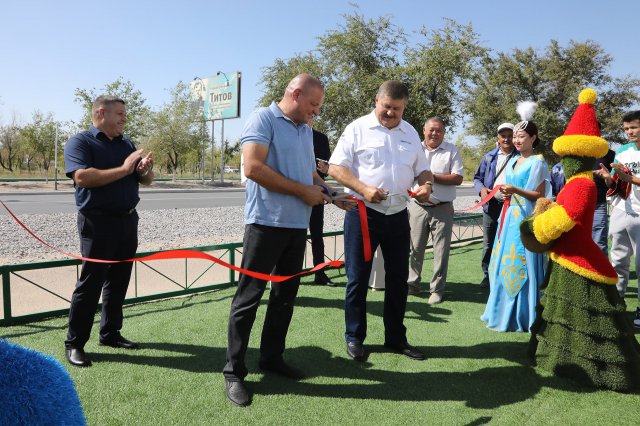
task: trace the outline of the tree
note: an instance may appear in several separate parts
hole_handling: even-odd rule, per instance
[[[475,77],[482,61],[488,53],[488,49],[481,46],[478,35],[473,30],[471,25],[460,25],[450,19],[445,19],[445,28],[429,31],[424,26],[420,33],[423,39],[416,47],[410,47],[405,50],[405,63],[402,69],[403,79],[410,87],[410,103],[403,117],[417,129],[422,129],[427,118],[437,116],[443,119],[448,128],[454,128],[463,114],[459,107],[462,100],[462,95],[469,82]]]
[[[98,96],[106,94],[116,96],[125,101],[127,113],[127,124],[125,130],[126,136],[134,141],[147,134],[147,126],[150,116],[150,108],[146,105],[146,101],[141,92],[128,80],[126,81],[121,77],[115,81],[105,85],[101,91],[98,91],[94,88],[89,90],[77,88],[74,93],[76,102],[80,103],[84,108],[84,112],[79,124],[83,129],[87,129],[91,123],[91,110],[93,103]]]
[[[328,134],[331,139],[340,134],[352,120],[371,111],[374,105],[375,94],[381,82],[394,76],[398,65],[398,54],[406,43],[406,37],[403,30],[392,23],[390,18],[382,17],[372,20],[367,20],[360,14],[355,12],[349,15],[343,15],[345,22],[336,30],[331,30],[319,38],[318,46],[314,51],[304,54],[298,54],[288,60],[276,59],[274,65],[263,68],[263,75],[260,82],[265,86],[264,94],[260,100],[260,105],[267,106],[271,101],[281,99],[286,85],[290,79],[301,72],[307,72],[319,78],[325,86],[325,100],[321,114],[315,122],[314,127]]]
[[[48,174],[49,168],[54,157],[54,153],[56,134],[56,129],[60,126],[53,118],[51,112],[46,115],[36,110],[33,114],[32,123],[25,125],[21,131],[20,134],[36,161],[39,161],[45,172],[45,177],[48,182]]]
[[[190,151],[198,151],[201,144],[201,130],[198,124],[199,117],[198,110],[198,105],[193,102],[188,85],[180,81],[176,87],[171,90],[171,101],[163,106],[160,110],[152,114],[149,132],[149,149],[154,150],[154,159],[159,162],[165,162],[172,171],[174,181],[183,156]]]
[[[11,123],[1,126],[0,127],[0,167],[11,172],[14,172],[14,167],[18,161],[19,149],[19,136],[20,128],[14,114]]]
[[[550,149],[552,141],[563,133],[576,107],[579,91],[588,86],[598,91],[597,111],[602,125],[602,133],[612,143],[622,139],[620,128],[621,116],[624,110],[637,103],[640,98],[637,89],[640,80],[628,76],[617,78],[610,75],[608,70],[613,58],[600,46],[592,41],[581,42],[571,41],[567,47],[562,47],[556,40],[551,40],[549,45],[541,52],[530,47],[525,49],[514,49],[510,54],[500,53],[484,59],[480,73],[474,79],[473,85],[467,90],[463,109],[470,115],[468,130],[470,134],[480,137],[484,143],[483,148],[493,147],[496,126],[505,121],[520,121],[515,112],[517,101],[530,100],[537,102],[538,107],[533,119],[538,125],[544,146],[543,152],[553,162],[557,159]]]

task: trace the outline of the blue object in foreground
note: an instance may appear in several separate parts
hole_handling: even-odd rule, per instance
[[[85,425],[86,421],[82,409],[73,381],[66,370],[57,360],[52,357],[12,343],[5,339],[0,339],[0,424],[49,425]]]

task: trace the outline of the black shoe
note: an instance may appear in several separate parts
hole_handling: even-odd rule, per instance
[[[288,378],[296,380],[300,380],[305,378],[305,374],[300,370],[285,363],[284,360],[280,360],[273,362],[269,362],[259,361],[259,367],[262,371],[274,373]]]
[[[114,348],[133,349],[138,349],[140,346],[136,343],[128,340],[122,336],[118,336],[117,338],[111,339],[100,339],[99,341],[100,345],[114,347]]]
[[[489,278],[487,277],[483,277],[485,278],[481,281],[480,286],[481,289],[488,289],[490,286]]]
[[[238,406],[244,407],[251,404],[251,397],[247,389],[242,380],[230,380],[225,377],[225,392],[228,399],[232,402]]]
[[[385,343],[384,346],[396,352],[415,360],[426,360],[427,358],[425,354],[421,352],[407,344],[403,346],[398,346]]]
[[[346,347],[347,354],[355,361],[363,361],[365,357],[364,349],[362,343],[356,342],[347,342]]]
[[[88,367],[92,365],[91,361],[87,356],[83,349],[67,348],[65,351],[66,358],[68,362],[72,365],[79,367]]]
[[[337,285],[331,281],[329,277],[323,272],[322,273],[318,273],[315,275],[315,279],[314,281],[316,285],[325,285],[331,287],[336,287]]]

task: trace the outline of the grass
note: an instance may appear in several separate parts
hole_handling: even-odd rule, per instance
[[[112,425],[145,424],[466,424],[551,424],[574,425],[605,424],[637,424],[640,417],[640,396],[585,388],[532,367],[526,355],[529,334],[523,333],[499,333],[488,330],[480,320],[487,294],[478,288],[480,277],[480,245],[476,244],[452,250],[445,303],[435,306],[426,305],[426,296],[410,297],[405,322],[410,343],[424,350],[430,359],[421,363],[384,351],[382,315],[384,292],[373,292],[368,295],[368,337],[364,345],[371,353],[366,363],[355,363],[345,355],[343,306],[344,288],[301,285],[284,357],[311,377],[300,382],[260,373],[257,367],[259,340],[266,306],[261,306],[253,331],[247,358],[250,374],[247,378],[248,387],[254,392],[254,403],[248,408],[236,408],[225,398],[221,371],[225,362],[227,317],[234,290],[229,289],[188,297],[126,307],[123,335],[142,344],[143,348],[137,351],[119,350],[97,346],[97,325],[86,348],[95,365],[87,369],[68,368],[76,384],[89,424]],[[63,362],[63,342],[66,330],[66,318],[55,319],[1,329],[2,334],[12,341],[52,355]],[[627,302],[635,309],[635,288],[630,288]],[[425,263],[425,277],[430,277],[432,263],[430,255]],[[337,282],[344,285],[346,278],[331,270]]]

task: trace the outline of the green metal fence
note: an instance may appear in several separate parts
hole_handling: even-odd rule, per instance
[[[2,278],[2,297],[0,326],[5,326],[33,321],[54,316],[67,315],[70,302],[68,298],[79,275],[81,261],[74,259],[0,266],[0,274]],[[238,274],[232,270],[225,271],[222,266],[215,263],[196,259],[181,259],[169,261],[134,262],[131,285],[124,304],[131,304],[213,290],[227,288],[237,284]],[[477,241],[482,238],[482,215],[468,215],[454,218],[453,244]],[[215,256],[233,265],[238,265],[242,255],[242,242],[225,244],[195,247],[189,249],[205,252],[213,252]],[[343,256],[342,244],[337,240],[343,235],[342,231],[324,233],[327,259],[340,260]],[[310,251],[308,246],[304,264],[305,269],[312,267]],[[67,307],[52,309],[47,307],[54,303],[63,304]],[[35,302],[47,296],[45,308]],[[145,291],[143,286],[155,283],[155,288]],[[136,255],[141,258],[153,252],[143,252]],[[171,272],[166,271],[167,262],[172,262],[170,266]],[[16,307],[20,306],[21,312],[16,312]],[[217,273],[212,273],[213,268],[217,268]],[[164,283],[158,287],[159,280]],[[24,297],[28,300],[16,300]]]

